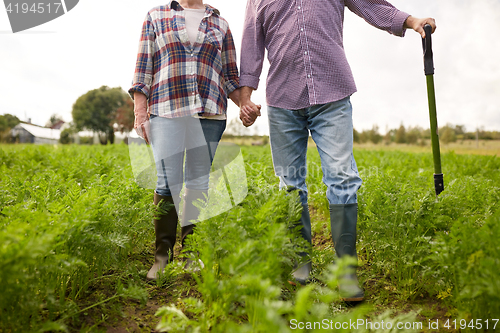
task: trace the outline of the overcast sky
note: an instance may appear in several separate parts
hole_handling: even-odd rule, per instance
[[[34,124],[44,125],[52,114],[58,114],[70,122],[72,106],[77,98],[88,91],[104,85],[128,90],[133,74],[141,26],[147,10],[163,3],[155,1],[123,0],[119,1],[81,0],[75,8],[60,18],[24,32],[12,34],[6,11],[0,9],[0,114],[11,113],[23,120],[31,119]],[[500,0],[392,0],[396,7],[417,17],[435,17],[438,28],[433,37],[438,124],[466,125],[468,131],[482,126],[487,130],[500,130]],[[403,39],[373,28],[346,8],[345,25],[345,48],[359,91],[352,96],[354,125],[357,130],[370,129],[374,124],[378,125],[382,134],[389,128],[395,128],[399,125],[429,127],[425,76],[423,72],[421,37],[410,30]],[[239,56],[245,0],[210,0],[210,4],[220,10],[222,16],[228,20],[235,39]],[[265,105],[265,90],[266,66],[261,77],[261,85],[254,95],[254,102]],[[268,133],[265,109],[262,116],[255,124],[261,133]],[[229,119],[237,117],[238,109],[232,104],[228,111]]]

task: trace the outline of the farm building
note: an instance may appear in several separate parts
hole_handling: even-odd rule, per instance
[[[21,123],[12,128],[11,133],[12,137],[15,142],[23,143],[46,144],[57,144],[59,141],[61,130],[42,127],[30,124],[25,123]]]
[[[46,144],[58,144],[59,142],[61,131],[70,126],[67,124],[61,124],[60,129],[37,126],[29,123],[20,123],[11,129],[12,142],[23,143]],[[80,131],[80,132],[73,134],[72,142],[79,144],[81,143],[94,144],[100,144],[99,135],[103,135],[103,133],[88,131]],[[115,143],[120,143],[127,140],[126,139],[130,133],[125,133],[115,132]]]

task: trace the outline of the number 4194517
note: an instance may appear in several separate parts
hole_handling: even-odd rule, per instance
[[[458,329],[456,328],[464,329],[468,328],[475,329],[495,329],[498,323],[499,319],[485,319],[487,320],[477,319],[475,320],[473,319],[468,322],[464,319],[461,319],[460,321],[448,319],[443,326],[448,329]]]
[[[31,13],[37,14],[48,13],[55,13],[57,14],[61,7],[61,2],[57,3],[52,3],[35,3],[30,6],[28,3],[21,3],[23,4],[15,3],[16,4],[9,3],[6,8],[7,12],[10,14],[14,12],[15,14],[24,13],[22,14]]]

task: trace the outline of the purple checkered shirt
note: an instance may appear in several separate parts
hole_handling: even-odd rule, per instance
[[[235,47],[230,29],[226,20],[221,17],[218,10],[207,5],[204,17],[200,24],[196,42],[192,46],[189,40],[186,27],[184,10],[177,1],[173,0],[166,5],[153,8],[148,13],[143,25],[136,65],[132,86],[129,91],[132,97],[134,92],[140,92],[148,97],[148,113],[169,118],[188,116],[198,114],[204,116],[220,115],[226,113],[227,105],[227,96],[239,87],[239,81]]]
[[[247,5],[242,42],[240,71],[240,85],[257,89],[264,59],[264,53],[267,48],[270,65],[267,81],[267,104],[274,107],[296,110],[314,105],[328,103],[343,99],[356,91],[354,79],[343,48],[343,23],[345,6],[374,26],[397,36],[405,36],[404,22],[409,15],[399,10],[384,0],[320,0],[316,1],[298,0],[247,0]]]

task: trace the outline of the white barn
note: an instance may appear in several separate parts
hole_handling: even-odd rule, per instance
[[[59,129],[53,129],[24,123],[20,123],[11,129],[11,134],[14,140],[20,143],[49,144],[57,144],[59,141],[61,130]]]

